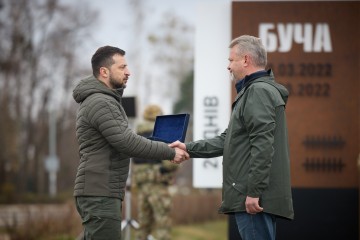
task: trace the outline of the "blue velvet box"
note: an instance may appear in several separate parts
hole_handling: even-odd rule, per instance
[[[153,132],[149,139],[157,141],[161,141],[167,143],[171,143],[178,140],[182,142],[186,141],[185,140],[190,114],[175,114],[173,115],[165,115],[157,116],[156,118]]]

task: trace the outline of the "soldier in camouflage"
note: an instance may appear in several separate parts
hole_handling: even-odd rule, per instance
[[[138,194],[138,219],[140,227],[137,231],[137,240],[145,240],[150,239],[149,236],[154,236],[156,240],[171,240],[171,219],[170,215],[172,203],[169,191],[169,187],[172,183],[174,179],[178,165],[174,164],[167,160],[158,161],[134,158],[133,161],[133,182]],[[145,121],[138,125],[137,131],[139,135],[146,136],[150,136],[153,130],[155,120],[157,115],[161,115],[162,111],[158,105],[150,105],[145,108],[143,117]]]

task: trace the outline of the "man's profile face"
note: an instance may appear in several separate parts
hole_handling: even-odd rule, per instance
[[[129,77],[130,76],[130,72],[128,68],[127,63],[124,56],[122,56],[119,54],[115,54],[113,57],[114,62],[115,63],[110,66],[109,78],[109,82],[112,88],[114,89],[121,88],[125,88]]]
[[[244,57],[240,56],[237,52],[237,44],[230,49],[229,58],[228,57],[229,62],[228,69],[230,73],[232,82],[235,82],[245,77],[245,70],[243,66],[244,61]]]

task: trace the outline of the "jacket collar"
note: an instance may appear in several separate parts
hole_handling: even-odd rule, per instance
[[[238,92],[237,90],[237,95],[232,105],[232,110],[238,100],[244,93],[249,86],[258,79],[264,77],[273,77],[273,73],[271,69],[268,70],[263,70],[253,73],[249,75],[245,76],[245,78],[236,83],[236,86],[235,86],[237,89],[237,85],[241,86],[241,88]],[[239,82],[244,81],[241,83]]]
[[[97,79],[92,75],[87,77],[80,81],[74,89],[73,92],[73,97],[75,101],[79,103],[83,101],[89,96],[96,93],[100,93],[112,96],[113,97],[118,101],[120,101],[122,97],[125,88],[111,89],[108,87],[101,81]]]
[[[269,76],[270,73],[268,71],[264,70],[260,70],[260,71],[255,72],[249,75],[247,75],[242,79],[236,83],[235,88],[236,86],[237,93],[238,93],[246,86],[250,84],[250,82],[258,78],[265,76]]]

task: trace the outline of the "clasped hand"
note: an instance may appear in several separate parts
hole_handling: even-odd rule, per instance
[[[189,160],[190,158],[190,157],[186,150],[186,145],[183,143],[179,141],[172,142],[174,143],[169,144],[169,147],[174,148],[176,153],[176,154],[173,160],[170,161],[173,163],[179,164],[186,160]]]

